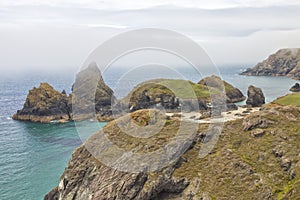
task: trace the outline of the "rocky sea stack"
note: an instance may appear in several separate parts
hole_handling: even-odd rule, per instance
[[[112,114],[111,109],[111,105],[115,100],[112,89],[108,87],[105,83],[103,79],[100,71],[96,63],[92,61],[88,67],[79,72],[76,76],[75,82],[72,87],[72,92],[73,116],[73,120],[79,120],[88,119],[92,117],[96,114],[96,118],[100,121],[107,121],[111,120],[111,116]]]
[[[104,135],[120,148],[133,153],[151,152],[161,148],[166,143],[170,142],[171,138],[176,135],[180,122],[174,118],[169,118],[160,133],[148,139],[132,137],[123,132],[117,125],[118,120],[108,123],[101,132],[95,134],[82,145],[75,150],[70,161],[61,178],[59,185],[45,196],[45,200],[77,200],[88,199],[93,200],[114,199],[118,200],[129,199],[145,200],[156,199],[164,200],[171,199],[187,199],[192,200],[207,199],[297,199],[300,195],[300,164],[299,160],[300,138],[299,129],[300,111],[298,107],[287,106],[271,108],[266,107],[261,111],[255,112],[243,119],[225,123],[222,133],[212,152],[203,158],[199,158],[199,151],[207,141],[207,126],[202,124],[196,134],[191,134],[190,141],[182,144],[187,148],[180,157],[156,172],[123,172],[105,165],[98,159],[87,150],[91,148],[98,149],[97,140]],[[149,118],[144,117],[149,111],[142,110],[132,113],[131,121],[144,127],[151,126]],[[115,155],[113,151],[109,151],[107,155]]]
[[[286,76],[290,77],[294,79],[300,79],[300,49],[281,49],[274,54],[270,55],[267,59],[262,62],[258,63],[254,68],[250,68],[245,71],[246,72],[241,73],[242,75],[257,76]]]
[[[248,97],[246,103],[246,104],[251,106],[254,107],[259,107],[263,105],[264,103],[265,105],[265,98],[263,93],[261,89],[253,86],[251,84],[248,88],[248,92],[247,93]]]
[[[72,92],[68,97],[65,91],[59,92],[47,83],[41,83],[40,86],[29,91],[26,100],[22,109],[17,111],[17,112],[13,117],[13,119],[20,120],[46,123],[55,120],[62,122],[70,120],[82,120],[92,118],[98,119],[100,121],[108,121],[112,119],[111,107],[111,103],[115,101],[115,98],[112,91],[104,82],[100,71],[95,63],[91,63],[88,67],[81,71],[77,74],[75,82],[72,87]]]
[[[39,87],[31,89],[28,94],[26,100],[22,109],[17,111],[16,115],[13,115],[13,119],[20,120],[45,123],[54,120],[58,120],[65,121],[71,119],[71,104],[70,99],[64,92],[60,93],[47,83],[41,83]]]

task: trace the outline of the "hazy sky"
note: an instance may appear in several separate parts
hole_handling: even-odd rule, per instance
[[[0,69],[54,68],[61,67],[79,67],[93,49],[114,35],[129,30],[141,28],[164,28],[176,31],[186,35],[196,41],[202,46],[217,65],[254,65],[278,49],[289,47],[300,47],[300,0],[294,0],[205,0],[121,0],[104,0],[100,1],[92,0],[69,0],[65,1],[59,0],[0,0]]]

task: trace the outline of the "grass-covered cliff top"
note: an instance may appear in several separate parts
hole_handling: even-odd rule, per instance
[[[274,103],[282,105],[289,105],[300,106],[300,92],[296,93],[289,94],[285,96],[281,97],[274,101]]]

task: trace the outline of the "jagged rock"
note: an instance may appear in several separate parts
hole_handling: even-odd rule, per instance
[[[96,63],[92,61],[89,66],[81,71],[77,74],[75,82],[72,87],[72,93],[73,115],[73,120],[80,120],[90,118],[96,116],[100,119],[106,119],[112,115],[111,110],[111,106],[114,102],[115,98],[111,89],[105,84],[100,71]]]
[[[265,133],[266,132],[262,129],[254,129],[251,133],[252,136],[255,137],[260,137],[264,135]]]
[[[251,84],[248,88],[248,92],[247,93],[248,97],[246,103],[248,105],[250,105],[254,107],[258,107],[265,103],[265,98],[263,93],[261,89],[253,86]]]
[[[71,107],[69,97],[64,93],[60,93],[47,83],[41,83],[39,87],[31,89],[28,94],[26,100],[22,109],[17,111],[17,112],[13,117],[13,119],[20,120],[30,121],[35,122],[40,122],[44,123],[49,122],[53,120],[70,120]]]
[[[299,83],[295,83],[295,85],[293,85],[290,89],[290,91],[295,92],[300,92],[300,84]]]
[[[198,82],[198,84],[207,85],[208,85],[219,90],[223,90],[224,88],[227,98],[227,102],[232,103],[240,102],[245,100],[246,98],[241,91],[237,88],[236,88],[227,82],[223,80],[219,77],[215,75],[211,75],[213,76],[207,77]]]
[[[295,79],[299,79],[300,77],[300,49],[281,49],[274,54],[270,55],[267,59],[262,62],[258,63],[254,68],[250,68],[245,71],[246,72],[241,73],[242,75],[259,76],[286,76],[291,77]]]
[[[247,116],[248,117],[245,117],[242,124],[243,128],[243,130],[248,131],[248,130],[252,130],[256,128],[267,128],[269,125],[274,123],[274,122],[270,120],[265,118],[264,116],[269,113],[268,112],[268,111],[264,112],[257,112]]]
[[[112,91],[104,82],[102,78],[101,73],[96,63],[92,62],[88,67],[77,74],[75,82],[72,87],[72,92],[69,97],[66,95],[66,91],[64,90],[60,93],[47,83],[41,83],[40,87],[30,90],[25,103],[23,109],[18,111],[13,117],[13,119],[20,120],[24,120],[36,122],[49,122],[53,120],[57,120],[62,123],[71,120],[81,120],[94,117],[100,121],[109,121],[113,119],[111,108],[111,104],[115,103],[115,98]]]

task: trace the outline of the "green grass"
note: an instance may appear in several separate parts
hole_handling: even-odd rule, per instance
[[[184,99],[190,99],[199,98],[197,99],[209,98],[211,94],[216,94],[217,90],[213,88],[210,88],[210,89],[206,86],[194,83],[190,81],[183,80],[169,79],[155,79],[157,80],[153,80],[145,82],[139,85],[133,90],[133,94],[140,94],[144,91],[147,91],[149,95],[158,96],[161,94],[173,94],[177,97]]]
[[[300,106],[300,93],[295,93],[291,94],[281,97],[274,101],[274,103],[276,103],[282,105],[289,105]]]

